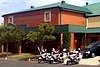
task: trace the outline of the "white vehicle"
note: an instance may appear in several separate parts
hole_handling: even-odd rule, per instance
[[[46,51],[42,51],[41,53],[40,51],[40,55],[38,59],[38,63],[41,63],[42,61],[46,62],[47,60],[47,52]]]
[[[62,64],[67,57],[67,53],[65,48],[64,48],[62,53],[60,53],[60,61]]]
[[[55,62],[59,62],[60,60],[60,55],[58,50],[55,50],[53,47],[53,50],[49,59],[49,63],[51,64]]]
[[[81,53],[76,51],[77,52],[69,52],[68,58],[70,59],[68,60],[67,60],[66,64],[68,65],[75,64],[79,64],[80,59],[81,61],[82,55]]]

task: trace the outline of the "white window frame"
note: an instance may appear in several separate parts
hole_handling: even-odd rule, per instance
[[[13,16],[9,16],[8,20],[8,24],[9,23],[13,24],[14,20],[14,17]],[[11,19],[12,19],[12,20],[11,21]]]
[[[51,20],[51,11],[45,11],[44,14],[44,22],[52,21]],[[49,13],[49,19],[47,20],[46,14]]]

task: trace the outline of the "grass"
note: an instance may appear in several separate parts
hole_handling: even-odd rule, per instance
[[[9,60],[17,61],[16,60],[22,61],[26,61],[30,58],[32,61],[37,60],[39,56],[37,55],[35,55],[27,53],[22,53],[21,55],[17,54],[9,54],[8,59]],[[6,57],[6,53],[0,53],[0,58],[2,58]]]
[[[5,57],[7,56],[6,52],[2,53],[0,53],[0,58]],[[11,53],[8,53],[8,56],[12,55]]]
[[[21,60],[26,61],[30,58],[32,60],[37,60],[38,58],[38,56],[36,55],[28,54],[24,53],[26,54],[17,55],[19,54],[10,56],[9,55],[8,59],[15,60]]]

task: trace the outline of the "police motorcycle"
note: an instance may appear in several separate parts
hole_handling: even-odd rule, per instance
[[[73,52],[68,52],[69,55],[68,56],[69,61],[68,59],[66,63],[68,65],[79,64],[80,59],[81,61],[82,55],[80,51],[73,51],[75,52],[71,51]]]
[[[55,63],[61,62],[60,61],[60,57],[59,50],[55,50],[53,47],[51,54],[51,56],[49,56],[49,60],[48,61],[50,64]]]
[[[67,57],[67,50],[64,48],[60,54],[60,61],[62,64]]]
[[[43,49],[40,53],[40,55],[38,59],[38,63],[47,62],[47,56],[48,54],[46,48],[44,51]]]

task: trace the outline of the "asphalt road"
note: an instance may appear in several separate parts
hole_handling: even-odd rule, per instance
[[[31,62],[29,63],[25,61],[0,61],[0,67],[100,67],[100,65],[79,65],[81,64],[75,65],[69,65],[69,66],[62,64],[54,64],[42,63],[40,64],[36,62]]]

